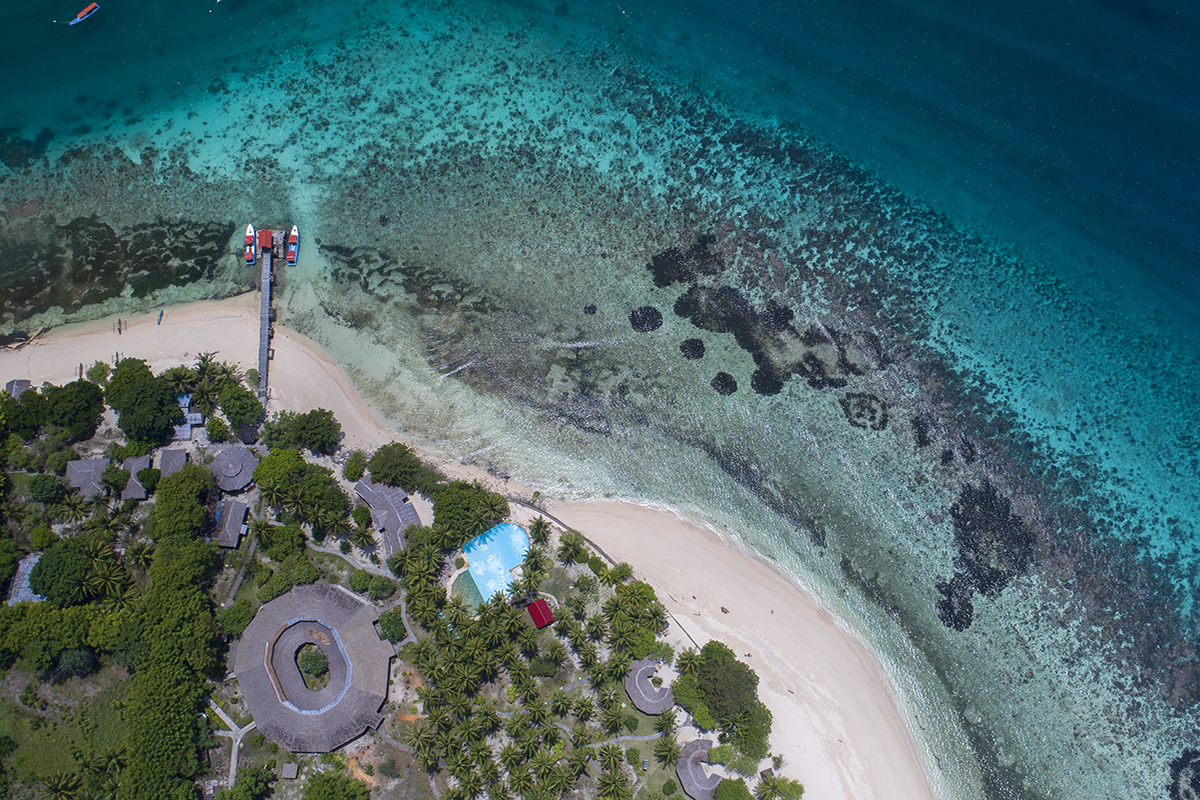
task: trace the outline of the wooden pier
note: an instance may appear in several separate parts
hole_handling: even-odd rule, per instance
[[[255,246],[259,250],[261,299],[260,306],[260,338],[258,360],[258,370],[259,378],[257,392],[260,401],[265,402],[268,396],[268,381],[269,363],[273,356],[271,345],[273,330],[274,313],[272,305],[273,269],[273,261],[280,256],[284,240],[284,232],[280,230],[265,230],[258,230]]]

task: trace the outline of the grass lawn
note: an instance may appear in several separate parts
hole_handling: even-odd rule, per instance
[[[45,711],[36,712],[8,699],[0,699],[0,735],[8,735],[18,743],[17,749],[7,761],[9,767],[24,783],[31,784],[46,776],[59,772],[76,770],[76,765],[71,754],[74,748],[86,754],[98,754],[120,745],[126,730],[119,708],[127,697],[132,682],[112,672],[104,672],[88,681],[102,683],[102,688],[92,696],[82,698],[73,708],[66,702],[73,702],[75,698],[60,697],[60,690],[39,686],[39,696],[48,699]]]

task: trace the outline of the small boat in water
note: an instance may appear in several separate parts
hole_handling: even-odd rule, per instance
[[[68,25],[74,25],[86,19],[99,10],[99,6],[97,2],[92,2],[81,11],[77,15]]]
[[[298,227],[294,224],[288,237],[286,258],[288,266],[293,266],[297,263],[298,253]]]
[[[256,262],[255,230],[252,224],[248,224],[246,229],[245,246],[245,259],[247,264],[252,265]]]

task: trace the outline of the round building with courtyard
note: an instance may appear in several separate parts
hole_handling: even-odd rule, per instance
[[[331,752],[380,724],[383,718],[379,711],[386,699],[393,647],[379,638],[374,624],[379,615],[375,608],[340,586],[332,585],[302,585],[262,606],[238,642],[234,670],[248,708],[262,734],[292,752]],[[329,683],[318,690],[308,688],[296,662],[296,653],[305,645],[315,645],[328,659]]]

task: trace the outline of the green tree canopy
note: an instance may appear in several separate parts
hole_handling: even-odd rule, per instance
[[[507,500],[477,484],[456,480],[438,487],[434,494],[434,524],[456,532],[460,538],[456,544],[461,544],[494,524],[508,517],[509,511]]]
[[[78,380],[61,387],[53,387],[46,396],[46,422],[52,422],[64,428],[72,439],[88,439],[94,435],[104,409],[104,394],[96,384],[86,380]]]
[[[307,449],[317,454],[328,455],[334,453],[337,449],[341,433],[341,426],[334,417],[332,412],[325,409],[316,409],[302,414],[285,411],[277,412],[271,420],[264,425],[262,440],[271,448],[282,447],[294,449]]]
[[[302,800],[369,800],[369,792],[365,785],[339,772],[325,771],[312,776],[306,784]]]
[[[735,780],[727,778],[721,781],[716,790],[715,795],[715,800],[754,800],[752,795],[743,778],[739,778]]]
[[[184,420],[183,412],[165,380],[150,377],[133,384],[124,393],[118,421],[119,426],[129,438],[140,442],[155,443],[162,441],[171,433],[173,427]]]
[[[55,606],[62,607],[81,602],[86,598],[85,585],[88,578],[93,572],[93,560],[87,549],[86,539],[82,537],[72,537],[61,541],[42,554],[30,574],[30,588]]]
[[[215,795],[214,800],[265,800],[272,792],[270,784],[272,777],[269,771],[264,768],[243,768],[238,770],[237,778],[233,787],[219,792]]]
[[[247,389],[240,383],[227,379],[223,384],[219,394],[219,402],[221,410],[234,430],[240,435],[244,429],[256,429],[265,416],[265,410],[255,394]]]
[[[757,701],[758,677],[750,667],[737,659],[733,651],[721,642],[711,641],[700,650],[704,660],[697,676],[698,685],[704,696],[706,704],[722,726],[726,726],[748,712]]]
[[[129,392],[133,387],[153,377],[153,373],[142,359],[127,358],[120,361],[112,371],[105,392],[105,396],[109,406],[120,413],[126,408]]]
[[[422,463],[411,448],[401,443],[396,442],[382,445],[368,461],[367,466],[373,480],[392,486],[403,488],[407,491],[415,491],[415,479]]]
[[[27,489],[31,499],[44,505],[49,506],[59,503],[63,500],[67,492],[67,487],[57,476],[45,474],[36,474],[29,477]]]
[[[264,489],[269,486],[286,486],[292,483],[303,473],[305,466],[304,460],[297,450],[289,448],[277,448],[270,451],[268,455],[259,462],[254,471],[253,476],[255,483]]]
[[[157,484],[155,506],[150,516],[149,531],[152,537],[160,543],[168,540],[196,536],[202,528],[206,519],[205,502],[213,486],[212,475],[208,469],[197,464],[189,463]]]

